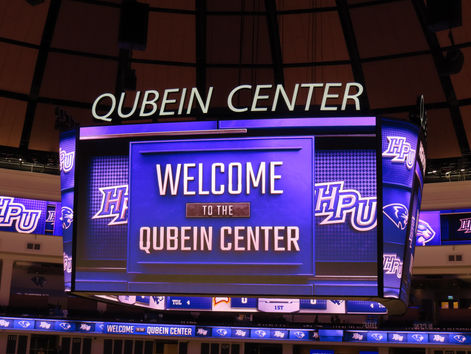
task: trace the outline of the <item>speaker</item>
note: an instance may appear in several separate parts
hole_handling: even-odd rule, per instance
[[[445,30],[450,28],[457,27],[462,25],[461,6],[461,0],[427,0],[427,21],[429,29],[435,32]]]
[[[149,5],[132,0],[130,1],[124,1],[121,7],[118,42],[119,40],[119,48],[124,49],[128,49],[145,50],[146,48],[148,24]]]

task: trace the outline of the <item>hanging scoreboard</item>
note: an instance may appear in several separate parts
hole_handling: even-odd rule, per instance
[[[406,122],[372,117],[264,119],[85,127],[64,135],[61,143],[62,209],[70,223],[64,233],[64,253],[67,288],[74,292],[92,294],[101,293],[267,296],[285,297],[374,298],[407,299],[425,160],[418,127]]]

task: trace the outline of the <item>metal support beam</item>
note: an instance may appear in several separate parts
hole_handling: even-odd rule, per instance
[[[196,18],[195,23],[196,27],[195,31],[196,51],[196,86],[199,92],[206,92],[206,82],[207,80],[206,69],[207,33],[207,18],[206,20],[207,13],[206,0],[196,0],[195,7],[196,5]]]
[[[284,84],[284,78],[282,58],[282,53],[278,22],[277,17],[276,2],[272,0],[265,0],[265,4],[268,30],[271,50],[272,59],[274,74],[274,80],[276,84]]]
[[[361,83],[364,87],[364,91],[360,98],[361,111],[365,112],[369,112],[370,108],[367,92],[365,79],[363,71],[359,52],[353,26],[350,15],[348,5],[346,0],[336,0],[337,8],[344,36],[351,61],[352,69],[355,81]]]
[[[35,69],[30,90],[23,129],[20,144],[20,149],[24,151],[28,149],[32,128],[40,90],[43,78],[48,56],[60,8],[61,4],[61,0],[51,0],[48,13],[43,32],[37,57]]]

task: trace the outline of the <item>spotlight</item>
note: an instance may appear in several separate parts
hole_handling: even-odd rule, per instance
[[[445,58],[443,60],[441,71],[441,75],[450,75],[459,73],[462,69],[464,62],[464,56],[460,49],[453,46],[448,48],[446,52]]]
[[[456,74],[460,72],[463,66],[464,62],[464,56],[460,49],[456,47],[451,30],[450,30],[449,34],[449,38],[452,45],[447,49],[445,57],[442,60],[441,66],[439,69],[441,75],[449,75]]]

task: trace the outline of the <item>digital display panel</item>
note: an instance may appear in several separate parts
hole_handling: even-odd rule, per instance
[[[460,213],[456,212],[458,213],[442,214],[441,213],[440,218],[442,241],[443,243],[447,243],[447,241],[471,242],[471,212],[464,212]]]
[[[394,289],[392,297],[398,297],[411,219],[406,211],[388,225],[386,211],[401,203],[408,210],[418,201],[412,197],[416,156],[411,151],[417,151],[417,128],[407,123],[385,122],[373,117],[358,118],[329,118],[329,125],[321,119],[273,119],[257,120],[153,124],[83,128],[78,131],[76,164],[74,245],[75,249],[73,291],[86,292],[209,295],[314,297],[382,297],[384,289]],[[378,216],[383,209],[381,226],[395,231],[387,235],[378,232]],[[385,248],[385,255],[397,257],[401,265],[400,270],[392,257],[389,261],[377,252]],[[388,283],[388,272],[394,272],[394,283]],[[394,173],[400,174],[401,183],[395,183]]]
[[[420,211],[420,217],[419,222],[417,230],[416,242],[416,246],[424,246],[441,245],[440,215],[440,211]]]
[[[406,126],[398,121],[384,119],[382,126],[382,166],[383,206],[383,257],[384,279],[384,296],[391,298],[401,298],[407,303],[407,288],[410,284],[412,260],[415,245],[416,223],[420,207],[422,184],[422,170],[416,161],[420,160],[419,151],[418,129],[413,126]]]
[[[60,218],[60,213],[61,203],[57,202],[31,199],[11,197],[12,196],[0,196],[0,231],[4,231],[28,234],[32,234],[51,235],[58,236],[62,235],[62,230]]]
[[[253,340],[291,340],[308,344],[319,344],[323,342],[336,342],[366,344],[387,343],[391,345],[429,345],[450,346],[469,346],[471,342],[471,332],[415,331],[352,330],[334,329],[315,329],[251,327],[213,326],[206,326],[174,324],[122,322],[109,322],[66,320],[61,319],[39,318],[0,317],[0,328],[5,331],[25,332],[42,334],[47,333],[53,334],[64,333],[79,335],[84,333],[123,336],[146,336],[150,338],[186,338],[225,338],[229,339],[246,338]],[[334,350],[312,349],[312,353],[333,353]],[[374,354],[378,351],[359,351],[365,354]]]

